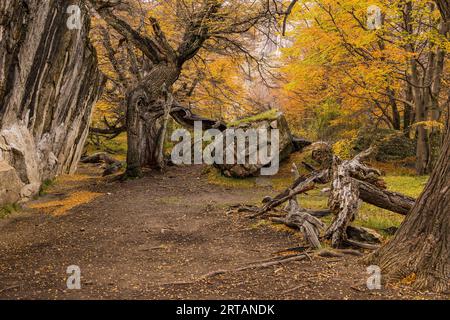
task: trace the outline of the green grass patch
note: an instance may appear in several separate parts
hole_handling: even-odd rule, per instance
[[[370,228],[379,231],[392,227],[399,227],[402,222],[404,217],[398,214],[385,210],[376,207],[368,204],[363,204],[360,209],[359,214],[356,221],[355,220],[355,225]]]
[[[273,190],[270,192],[265,191],[261,192],[257,187],[256,178],[241,179],[229,178],[222,176],[219,170],[212,168],[207,168],[208,182],[210,183],[223,186],[229,188],[234,188],[243,189],[243,192],[248,192],[244,190],[254,189],[253,194],[256,195],[262,193],[273,196],[290,186],[293,180],[291,170],[292,160],[298,163],[302,160],[297,154],[296,158],[286,162],[282,166],[279,173],[274,176],[265,178],[270,184]],[[404,216],[363,203],[360,208],[357,219],[353,224],[359,226],[365,227],[376,230],[385,236],[389,235],[382,230],[392,227],[399,227],[403,220]],[[414,197],[418,197],[423,190],[429,177],[425,176],[393,175],[388,173],[384,178],[387,184],[389,190],[401,193]],[[305,208],[315,210],[322,210],[327,208],[328,196],[321,193],[321,189],[327,187],[327,185],[321,185],[318,188],[298,197],[300,204]],[[333,216],[323,218],[323,221],[328,224],[331,223]],[[259,206],[260,203],[253,203]],[[249,202],[248,204],[254,204]]]
[[[55,179],[47,179],[43,181],[39,191],[38,196],[43,196],[47,194],[49,189],[53,186],[55,185],[56,181]]]
[[[277,114],[278,116],[279,111],[275,109],[271,109],[271,110],[252,116],[234,121],[228,124],[228,126],[233,127],[240,126],[238,125],[249,123],[260,121],[269,120],[273,120],[277,119]]]
[[[387,183],[389,190],[401,193],[413,197],[418,197],[422,193],[429,178],[429,176],[405,176],[389,175],[383,178]]]
[[[0,219],[3,219],[7,217],[13,213],[17,212],[21,210],[21,207],[17,204],[9,204],[0,208]]]
[[[252,178],[247,178],[243,179],[226,177],[217,169],[213,167],[208,167],[204,173],[207,174],[208,183],[215,185],[218,185],[223,187],[230,188],[250,189],[255,187],[256,183],[256,178],[250,177]]]

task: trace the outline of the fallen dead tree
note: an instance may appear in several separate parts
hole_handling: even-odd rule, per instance
[[[304,164],[307,169],[313,171],[308,174],[297,178],[291,186],[274,198],[265,197],[263,207],[247,207],[245,211],[252,211],[251,218],[262,217],[287,202],[290,202],[285,210],[288,214],[284,217],[272,217],[271,220],[301,230],[311,247],[320,248],[319,234],[324,225],[318,223],[314,213],[298,206],[297,196],[313,189],[319,184],[326,184],[331,182],[331,190],[328,202],[329,212],[333,214],[334,218],[326,230],[322,238],[330,240],[332,247],[337,248],[349,245],[366,249],[374,249],[378,247],[375,243],[366,243],[365,239],[370,238],[368,231],[363,228],[354,228],[349,232],[350,224],[356,219],[361,201],[368,203],[399,214],[406,215],[414,204],[415,199],[404,195],[386,190],[386,183],[382,180],[380,171],[365,164],[364,160],[370,156],[375,149],[371,148],[359,154],[351,160],[343,160],[332,154],[331,148],[323,143],[320,148],[313,151],[313,158],[323,169],[317,169],[312,165]],[[324,211],[318,216],[322,216],[328,212]]]
[[[100,152],[89,156],[82,157],[81,159],[81,163],[94,164],[103,164],[105,165],[105,169],[103,173],[103,177],[104,176],[110,175],[116,173],[121,169],[123,168],[123,163],[112,157],[106,153],[102,152]]]
[[[386,190],[381,189],[366,182],[362,181],[358,181],[359,191],[360,195],[360,199],[365,202],[371,204],[380,208],[384,209],[403,215],[407,215],[412,208],[415,202],[414,198],[398,193]]]
[[[284,218],[277,218],[275,217],[271,219],[273,222],[282,223],[290,227],[295,228],[301,231],[304,237],[313,249],[321,249],[320,239],[320,231],[324,229],[325,225],[322,221],[317,218],[313,216],[305,210],[300,207],[296,199],[292,198],[289,202],[289,214]]]
[[[273,209],[281,205],[299,195],[306,192],[314,189],[316,184],[323,184],[327,183],[329,174],[328,170],[322,170],[324,171],[310,173],[309,175],[300,177],[296,179],[293,185],[280,194],[274,198],[266,198],[265,205],[254,214],[251,218],[255,218],[263,215]]]

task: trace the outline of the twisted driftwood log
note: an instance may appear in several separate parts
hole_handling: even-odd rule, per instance
[[[305,238],[312,248],[317,249],[321,249],[320,239],[319,241],[321,229],[324,229],[325,225],[322,221],[317,218],[313,216],[308,212],[300,207],[297,200],[293,197],[289,202],[290,209],[288,215],[284,218],[271,218],[271,221],[284,224],[292,228],[299,229],[302,233]]]
[[[386,190],[381,189],[373,185],[364,181],[358,180],[358,185],[359,189],[360,199],[365,202],[373,205],[380,208],[384,209],[403,215],[407,215],[412,208],[416,200],[414,198],[398,193]]]
[[[381,178],[381,174],[379,170],[367,166],[362,162],[375,150],[371,148],[361,153],[351,160],[344,161],[333,155],[330,147],[321,143],[319,148],[313,151],[313,159],[325,169],[319,170],[310,165],[304,165],[313,172],[296,178],[292,186],[288,188],[274,198],[266,197],[261,208],[250,208],[254,213],[251,218],[261,217],[282,204],[290,202],[286,210],[290,213],[284,218],[271,218],[275,222],[282,223],[301,230],[312,247],[316,248],[320,247],[319,236],[322,224],[317,222],[315,217],[321,217],[330,213],[334,213],[334,219],[326,231],[324,237],[331,240],[332,246],[336,248],[346,245],[356,246],[368,249],[375,249],[376,245],[364,243],[353,239],[349,239],[349,226],[355,220],[361,201],[404,215],[408,213],[414,205],[415,199],[404,195],[386,190],[386,184]],[[313,212],[303,209],[298,205],[297,196],[315,188],[316,184],[325,184],[332,181],[332,186],[328,204],[330,211]],[[351,234],[361,233],[357,236],[364,238],[364,230],[353,228]]]
[[[359,184],[352,178],[356,176],[362,180],[370,180],[376,183],[378,181],[377,177],[381,175],[378,170],[365,166],[361,161],[372,153],[373,149],[370,149],[358,155],[354,159],[346,161],[341,161],[338,157],[334,156],[332,167],[332,173],[333,171],[331,192],[328,203],[328,206],[335,215],[333,222],[326,231],[325,238],[331,239],[332,247],[340,247],[343,242],[347,239],[346,230],[348,225],[355,220],[359,208],[360,200],[360,195]]]
[[[298,195],[306,192],[311,190],[315,188],[316,183],[323,184],[328,180],[329,172],[328,170],[322,170],[324,171],[314,172],[306,176],[302,176],[296,180],[292,186],[274,198],[266,198],[266,202],[264,206],[257,211],[251,218],[255,218],[263,215],[275,208],[292,199]]]
[[[292,228],[300,230],[311,248],[317,249],[321,249],[320,236],[321,231],[325,228],[325,224],[313,215],[323,216],[325,212],[314,212],[301,208],[298,203],[297,195],[304,193],[315,188],[315,183],[325,183],[329,178],[329,170],[322,170],[324,171],[314,172],[306,176],[298,177],[295,181],[292,187],[287,189],[282,193],[273,199],[267,197],[265,205],[252,216],[254,218],[264,214],[288,201],[289,203],[286,209],[289,212],[287,216],[283,218],[277,217],[270,218],[272,222],[284,224]],[[297,174],[299,172],[295,170]]]
[[[373,153],[374,149],[370,148],[350,160],[344,161],[335,156],[333,157],[332,172],[333,172],[331,193],[328,202],[328,206],[335,215],[333,221],[327,230],[324,237],[331,240],[332,247],[337,248],[345,244],[371,249],[373,249],[373,246],[360,243],[356,241],[349,240],[347,234],[347,229],[351,222],[355,220],[359,208],[360,200],[376,206],[385,209],[401,214],[406,215],[414,204],[415,200],[412,198],[398,193],[387,191],[385,182],[381,178],[381,173],[376,169],[369,167],[362,162]]]

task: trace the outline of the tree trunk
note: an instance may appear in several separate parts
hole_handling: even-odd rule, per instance
[[[393,129],[397,130],[401,130],[401,118],[397,103],[395,99],[395,94],[396,94],[394,90],[388,87],[387,91],[389,96],[389,105],[391,106],[392,116],[392,123]]]
[[[416,122],[421,123],[417,126],[417,130],[416,134],[417,138],[416,155],[416,173],[419,175],[423,175],[428,173],[428,161],[430,152],[429,147],[428,135],[427,130],[424,123],[427,119],[427,115],[426,104],[424,94],[425,94],[424,89],[420,87],[421,83],[417,63],[414,59],[411,63],[411,76],[412,82],[416,85],[412,87],[413,89],[413,93],[415,109]]]
[[[412,108],[410,104],[406,103],[404,104],[403,119],[403,131],[406,137],[410,137],[411,126],[414,122],[415,118],[414,110]],[[405,94],[405,100],[412,103],[413,101],[413,95],[412,88],[410,84],[406,83]]]
[[[446,132],[440,156],[429,181],[424,191],[392,240],[368,258],[370,263],[379,265],[388,279],[397,280],[413,275],[415,280],[415,287],[421,289],[429,289],[439,292],[445,292],[449,290],[450,278],[450,166],[450,122],[447,118]],[[448,28],[450,22],[450,6],[448,0],[435,0],[441,12],[443,20]]]
[[[89,15],[81,0],[49,0],[45,1],[31,0],[25,1],[1,0],[0,8],[0,160],[14,168],[21,183],[20,198],[28,199],[39,191],[42,181],[53,178],[58,174],[74,172],[81,155],[88,132],[91,118],[92,108],[100,94],[103,83],[103,77],[97,67],[96,54],[88,38],[90,26]],[[71,15],[66,12],[69,5],[77,5],[81,8],[79,28],[69,29],[68,24]]]
[[[165,92],[170,91],[173,84],[178,78],[181,70],[174,64],[168,64],[164,63],[154,67],[149,75],[128,94],[127,101],[127,133],[128,141],[127,164],[127,170],[126,175],[129,177],[138,177],[142,174],[141,167],[160,168],[162,156],[159,154],[163,151],[160,145],[165,140],[161,136],[164,132],[164,118],[166,101]]]
[[[387,276],[393,280],[400,280],[411,275],[415,276],[415,286],[420,289],[428,288],[437,291],[443,292],[449,289],[450,273],[450,166],[450,126],[447,124],[447,131],[442,151],[436,167],[423,193],[416,203],[411,212],[407,217],[392,241],[383,247],[370,258],[370,263],[379,265]]]
[[[390,191],[381,189],[369,183],[359,180],[358,180],[360,199],[365,202],[371,204],[380,208],[404,215],[407,215],[415,204],[415,199],[411,197],[405,195]]]

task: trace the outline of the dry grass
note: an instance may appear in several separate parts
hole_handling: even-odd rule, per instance
[[[28,205],[29,208],[43,210],[45,213],[50,214],[55,216],[59,216],[63,215],[73,208],[83,204],[89,203],[96,198],[103,195],[101,193],[97,193],[86,191],[80,191],[70,194],[67,198],[55,200],[40,202],[33,203]]]

